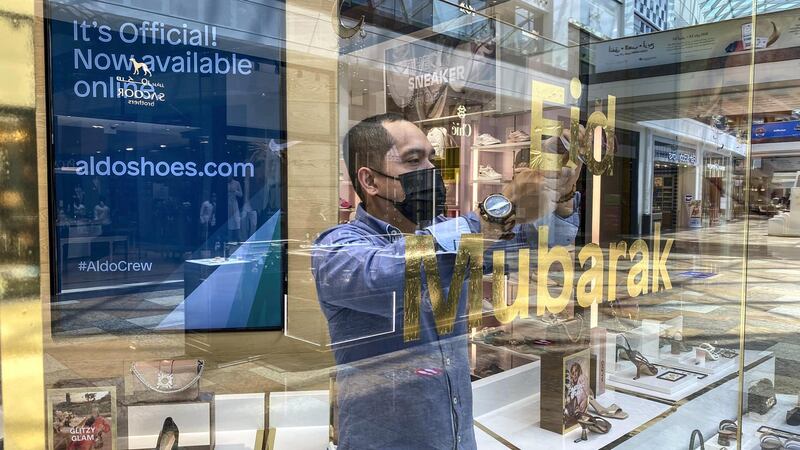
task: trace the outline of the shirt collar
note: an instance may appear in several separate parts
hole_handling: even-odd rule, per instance
[[[367,212],[361,203],[357,206],[356,216],[356,220],[363,223],[372,230],[381,235],[386,235],[386,237],[393,240],[394,238],[403,235],[400,229],[392,225],[373,216]]]

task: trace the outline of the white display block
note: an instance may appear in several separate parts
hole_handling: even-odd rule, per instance
[[[330,395],[328,390],[315,390],[311,391],[269,392],[269,424],[271,428],[330,426]]]
[[[655,362],[668,366],[710,375],[722,371],[727,371],[732,367],[738,367],[739,358],[725,358],[721,357],[715,361],[710,360],[700,361],[696,358],[695,348],[679,355],[672,355],[668,346],[662,349],[660,358]]]
[[[639,394],[655,396],[670,401],[676,402],[698,391],[707,387],[725,377],[734,373],[738,370],[738,365],[736,365],[726,370],[720,370],[704,378],[696,380],[697,382],[689,385],[683,390],[668,394],[654,391],[644,387],[628,383],[622,383],[617,381],[609,374],[607,385],[635,393]],[[745,351],[745,367],[760,360],[764,360],[753,370],[747,371],[745,377],[746,384],[761,378],[774,378],[774,359],[771,352]],[[621,365],[631,372],[629,378],[635,377],[635,368],[631,362],[623,361]],[[659,371],[666,370],[662,367],[659,367]]]
[[[612,425],[610,432],[605,435],[590,433],[588,441],[575,443],[582,433],[579,427],[564,435],[544,430],[539,427],[539,398],[538,394],[514,402],[503,408],[475,417],[476,422],[489,429],[494,433],[519,448],[566,449],[578,449],[601,448],[669,410],[668,405],[616,392],[609,391],[597,399],[603,406],[615,403],[628,413],[629,417],[624,420],[608,419]]]
[[[606,349],[606,369],[607,373],[612,373],[623,366],[617,361],[617,354],[616,352],[618,340],[623,340],[618,336],[624,333],[608,332],[607,337],[605,351]]]
[[[656,358],[659,356],[660,342],[660,336],[662,328],[662,323],[658,321],[646,319],[642,321],[640,342],[641,352],[646,358]]]
[[[156,447],[158,436],[163,426],[164,421],[167,417],[171,417],[179,429],[179,443],[181,447],[200,446],[210,446],[210,402],[199,402],[195,403],[176,403],[128,406],[128,449],[152,449]]]
[[[323,450],[327,448],[329,441],[329,426],[302,426],[300,427],[279,427],[269,431],[274,432],[275,437],[274,446],[269,450]]]
[[[625,333],[619,333],[624,335],[630,344],[632,350],[638,351],[647,357],[657,357],[659,353],[660,343],[660,336],[663,331],[672,327],[659,321],[647,320],[642,320],[642,326],[633,329]],[[619,344],[625,347],[625,340],[620,338]]]
[[[250,394],[215,395],[214,400],[215,404],[214,411],[214,418],[215,448],[219,450],[252,450],[255,442],[257,431],[265,428],[265,394],[261,393]]]
[[[698,383],[697,375],[689,374],[681,379],[676,381],[671,381],[660,379],[655,376],[642,375],[636,380],[632,379],[636,376],[636,368],[633,363],[627,362],[625,368],[608,375],[609,382],[636,387],[648,391],[670,395],[680,392]],[[659,375],[670,370],[659,367]]]
[[[328,427],[317,426],[315,427],[287,427],[274,429],[275,438],[274,445],[270,450],[322,450],[326,449],[329,441],[328,432]],[[474,430],[478,450],[506,450],[509,448],[479,428],[475,427]]]
[[[800,187],[794,187],[791,189],[790,206],[790,211],[786,213],[782,213],[768,220],[768,235],[773,236],[786,236],[795,237],[800,236],[800,203]]]
[[[590,434],[588,442],[573,443],[582,434],[579,428],[565,435],[544,430],[539,427],[540,409],[538,387],[540,383],[540,363],[536,361],[505,372],[487,377],[473,383],[473,409],[476,422],[493,433],[519,448],[573,449],[599,448],[615,440],[668,410],[670,406],[660,403],[622,393],[608,391],[597,399],[605,406],[615,403],[630,415],[629,419],[622,420],[608,419],[612,424],[612,431],[606,435]],[[476,429],[476,437],[479,449],[495,447],[482,445],[481,435]],[[612,346],[616,335],[609,333]]]

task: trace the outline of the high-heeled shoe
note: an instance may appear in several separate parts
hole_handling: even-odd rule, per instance
[[[624,335],[620,335],[625,342],[625,346],[618,346],[618,348],[622,348],[626,354],[629,360],[635,364],[637,370],[636,375],[633,379],[638,380],[643,375],[650,376],[654,376],[658,374],[658,369],[651,363],[638,351],[632,349],[627,339]]]
[[[171,417],[167,417],[164,422],[160,433],[159,434],[157,442],[156,450],[178,450],[179,440],[179,431],[177,426]]]
[[[576,443],[588,440],[588,431],[600,434],[607,434],[611,428],[611,423],[603,418],[587,414],[583,414],[577,420],[582,429],[581,437],[573,441]]]
[[[603,417],[605,417],[623,420],[629,417],[628,413],[624,412],[619,406],[615,404],[605,407],[598,402],[594,397],[589,397],[589,406],[594,412]]]

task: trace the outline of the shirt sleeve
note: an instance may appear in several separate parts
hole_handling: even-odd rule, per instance
[[[405,271],[405,238],[399,238],[390,243],[384,243],[353,230],[337,229],[323,236],[316,242],[312,251],[312,269],[321,306],[329,313],[338,308],[344,308],[385,317],[394,317],[394,305],[402,301]]]
[[[484,251],[484,272],[489,273],[492,269],[492,252],[499,250],[511,252],[526,248],[535,250],[538,245],[538,230],[540,226],[545,225],[549,227],[548,241],[549,248],[558,245],[565,246],[573,244],[578,232],[580,221],[579,207],[580,203],[580,193],[575,193],[574,204],[574,213],[567,217],[561,217],[554,213],[548,215],[531,223],[518,224],[513,228],[514,236],[511,240],[497,241]],[[470,212],[464,217],[473,233],[480,233],[480,219],[474,212]]]

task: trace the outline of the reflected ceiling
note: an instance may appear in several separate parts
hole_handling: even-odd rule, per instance
[[[752,14],[752,0],[708,0],[702,3],[702,12],[706,23],[748,16]],[[757,14],[781,11],[800,7],[800,0],[757,0]]]

